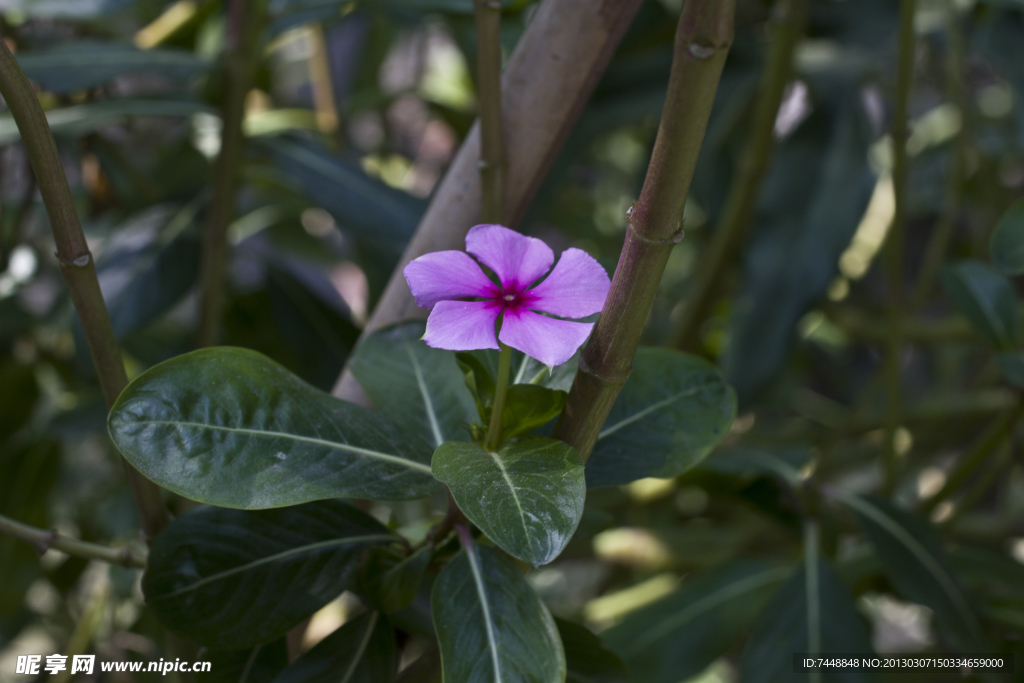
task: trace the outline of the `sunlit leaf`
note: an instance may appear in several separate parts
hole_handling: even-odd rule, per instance
[[[108,417],[109,432],[121,452],[140,472],[165,487],[191,499],[222,506],[251,509],[286,506],[323,498],[358,497],[385,500],[402,500],[423,497],[438,489],[426,461],[430,449],[424,441],[403,434],[402,429],[382,416],[314,389],[277,364],[254,351],[228,347],[215,347],[180,356],[158,365],[139,376],[123,392]]]

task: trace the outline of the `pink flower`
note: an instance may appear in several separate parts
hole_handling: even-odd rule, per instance
[[[421,256],[408,264],[403,272],[418,305],[431,310],[423,339],[430,347],[453,350],[498,349],[498,340],[550,366],[565,363],[588,337],[594,324],[567,321],[540,315],[538,311],[565,318],[579,318],[600,312],[610,287],[609,276],[596,260],[580,249],[567,249],[553,270],[554,253],[545,243],[499,225],[477,225],[466,236],[466,250],[496,274],[500,284],[494,284],[470,256],[460,251],[439,251]],[[501,328],[496,338],[495,323],[503,314]],[[551,270],[540,284],[535,283]]]

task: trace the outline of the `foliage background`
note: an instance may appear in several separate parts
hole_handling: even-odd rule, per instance
[[[582,527],[562,558],[528,576],[556,615],[596,629],[627,662],[637,682],[770,680],[773,643],[800,642],[800,585],[766,579],[763,589],[701,610],[693,628],[678,621],[692,601],[782,566],[824,566],[822,618],[838,642],[871,642],[879,652],[962,649],[962,625],[929,590],[927,572],[834,502],[840,492],[879,492],[886,406],[882,362],[888,290],[878,251],[892,212],[888,132],[894,77],[898,4],[890,0],[815,0],[776,128],[778,143],[746,242],[699,333],[699,352],[718,362],[739,394],[741,413],[720,451],[683,477],[591,491]],[[247,151],[233,241],[223,343],[257,349],[329,391],[434,188],[474,118],[472,6],[469,0],[272,1],[257,83],[246,102]],[[3,0],[0,30],[39,89],[65,162],[114,323],[133,374],[191,348],[197,309],[198,244],[219,137],[220,57],[225,26],[221,3],[144,0]],[[0,125],[0,513],[95,541],[137,541],[138,520],[104,424],[105,410],[55,258],[50,230],[12,119]],[[1024,191],[1024,5],[1015,0],[920,0],[917,12],[905,287],[913,290],[938,224],[953,226],[945,261],[989,260],[989,239],[999,217]],[[679,1],[646,1],[520,227],[556,249],[581,246],[612,270],[622,244],[627,210],[639,192],[662,105]],[[932,281],[906,320],[897,505],[910,510],[940,489],[957,462],[1020,401],[985,337],[973,328],[974,311]],[[28,648],[63,653],[94,651],[109,659],[160,658],[164,644],[142,603],[136,572],[48,552],[40,561],[28,545],[2,536],[0,550],[0,681],[11,675],[13,655]],[[993,649],[1020,652],[1024,618],[1024,475],[1016,429],[1010,429],[960,488],[929,513],[938,527],[921,531],[926,514],[900,522],[931,544],[968,596]],[[741,0],[736,33],[685,212],[686,238],[673,253],[644,336],[649,345],[667,344],[715,226],[744,142],[765,47],[769,2]],[[358,601],[348,593],[314,618],[309,644],[358,612]],[[374,507],[374,516],[395,526],[414,525],[436,513],[427,502]],[[502,43],[510,52],[534,9],[528,0],[505,2]],[[261,659],[268,681],[283,656],[281,645]],[[805,542],[809,519],[819,519],[821,546]],[[238,680],[225,653],[213,675]],[[961,37],[965,54],[950,61],[951,35]]]

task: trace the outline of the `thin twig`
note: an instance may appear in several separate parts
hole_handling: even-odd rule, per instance
[[[916,0],[901,0],[895,104],[891,132],[893,155],[893,183],[895,202],[895,210],[886,242],[886,262],[888,274],[888,320],[889,332],[885,352],[885,372],[887,391],[887,412],[886,435],[883,454],[885,467],[884,492],[890,496],[894,489],[898,475],[898,455],[896,451],[895,436],[901,421],[902,381],[901,361],[903,345],[901,322],[903,313],[904,263],[907,195],[906,190],[908,163],[907,146],[908,134],[908,106],[913,74],[915,47],[914,19]]]
[[[228,41],[223,72],[225,81],[224,98],[221,109],[222,127],[221,148],[214,166],[213,192],[208,211],[206,228],[203,234],[200,274],[201,297],[200,318],[195,345],[201,347],[211,346],[217,341],[225,293],[226,264],[228,254],[227,231],[236,214],[236,196],[241,175],[241,165],[244,159],[245,141],[243,126],[245,98],[251,88],[265,0],[231,0],[229,8]]]
[[[603,311],[580,358],[579,367],[554,435],[574,447],[586,461],[612,405],[632,371],[632,362],[671,250],[683,238],[682,211],[724,64],[733,38],[734,0],[689,0],[680,19],[667,95],[651,160],[640,196],[628,213],[626,239]]]
[[[106,404],[110,408],[127,384],[127,377],[120,351],[100,289],[93,258],[86,242],[59,154],[53,136],[34,90],[4,41],[0,40],[0,90],[20,131],[53,232],[58,260],[81,324]],[[123,459],[124,466],[147,540],[153,540],[168,522],[168,515],[159,488]]]
[[[31,544],[40,556],[51,548],[72,555],[89,559],[95,559],[118,565],[143,569],[146,567],[146,554],[126,546],[118,547],[103,545],[84,541],[65,536],[54,530],[46,530],[24,524],[0,514],[0,532],[7,534]]]
[[[763,179],[772,159],[775,143],[774,127],[785,89],[791,75],[794,47],[804,32],[808,0],[782,0],[777,3],[771,19],[771,37],[765,66],[761,76],[753,119],[743,155],[730,186],[722,218],[700,260],[700,266],[680,317],[671,334],[670,345],[686,350],[696,350],[699,345],[698,332],[713,303],[728,265],[736,256],[745,238],[757,204]]]

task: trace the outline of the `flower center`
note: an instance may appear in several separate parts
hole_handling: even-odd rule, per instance
[[[505,294],[503,298],[507,302],[513,302],[517,298],[515,294],[514,294],[508,293],[510,294]]]

